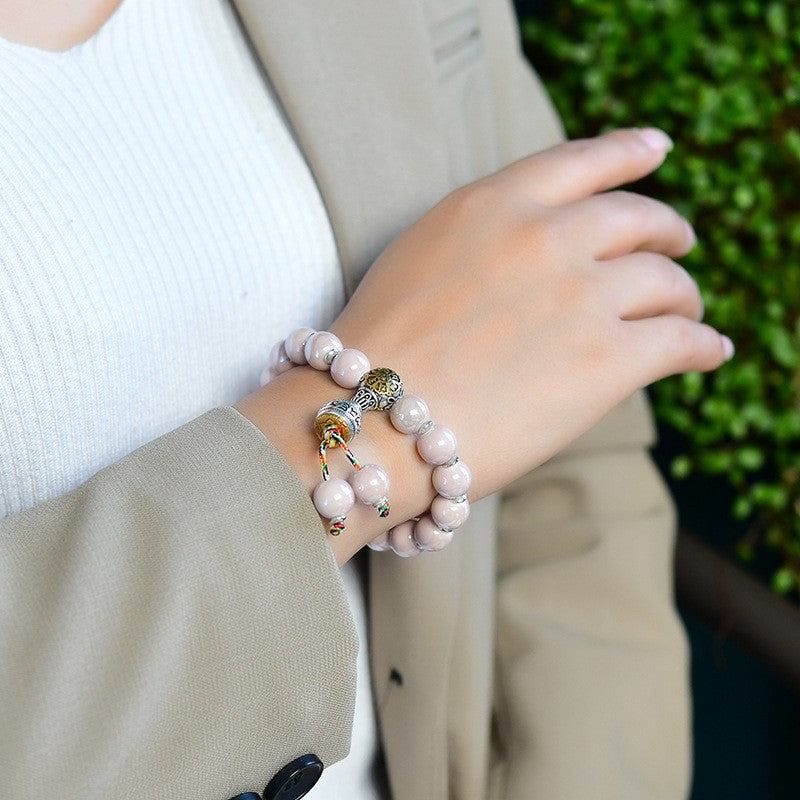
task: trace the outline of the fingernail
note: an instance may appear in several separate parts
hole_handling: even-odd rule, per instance
[[[645,128],[639,130],[639,135],[650,148],[658,152],[663,153],[671,151],[674,146],[672,139],[663,131],[657,128]]]
[[[730,360],[734,356],[735,352],[735,347],[732,341],[728,336],[722,335],[722,340],[724,357],[726,362]]]
[[[689,243],[689,249],[692,249],[697,243],[697,237],[693,227],[688,221],[684,220],[686,230]]]

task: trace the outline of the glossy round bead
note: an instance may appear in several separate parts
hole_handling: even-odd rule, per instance
[[[450,466],[441,465],[434,468],[432,475],[432,481],[437,493],[446,498],[454,499],[466,494],[471,485],[472,477],[469,467],[460,460]]]
[[[289,334],[284,341],[284,347],[288,356],[293,363],[299,365],[305,365],[307,361],[304,350],[306,341],[316,332],[313,328],[307,327],[302,327]]]
[[[389,533],[387,530],[368,543],[369,548],[376,551],[384,551],[391,550],[391,545],[389,541]]]
[[[406,558],[418,555],[420,551],[417,547],[413,536],[414,524],[412,521],[408,521],[392,528],[389,532],[388,537],[390,545],[395,554]]]
[[[285,350],[283,342],[278,342],[273,347],[270,353],[268,364],[273,376],[279,375],[291,369],[294,365],[289,358]]]
[[[259,378],[259,386],[262,387],[269,383],[273,376],[271,367],[268,364],[261,372]]]
[[[378,465],[372,464],[363,465],[362,470],[357,470],[351,474],[348,480],[353,489],[356,499],[368,505],[375,505],[386,499],[389,491],[389,479],[385,470]]]
[[[419,436],[417,443],[418,451],[423,460],[432,465],[441,465],[446,463],[456,455],[457,447],[457,441],[454,433],[449,428],[435,423],[427,432]]]
[[[431,504],[430,513],[437,526],[443,529],[455,529],[464,524],[468,517],[470,512],[469,502],[465,499],[459,502],[437,495]]]
[[[426,551],[436,551],[444,549],[452,540],[453,536],[453,531],[442,531],[434,522],[430,514],[425,514],[414,526],[414,539],[419,549]]]
[[[390,419],[394,427],[403,434],[415,434],[423,424],[430,419],[430,413],[427,404],[419,397],[412,395],[404,395],[395,402],[390,411]]]
[[[305,345],[304,354],[308,364],[317,369],[323,371],[329,369],[330,364],[327,358],[331,351],[341,351],[343,348],[342,344],[338,337],[331,333],[326,331],[315,333],[315,334],[308,339]]]
[[[353,490],[349,483],[343,479],[335,478],[319,483],[313,493],[313,502],[316,509],[321,516],[330,519],[346,516],[353,506],[355,501]]]
[[[331,376],[338,385],[344,388],[356,388],[364,375],[372,368],[366,356],[361,351],[351,348],[345,348],[333,360],[330,367]]]

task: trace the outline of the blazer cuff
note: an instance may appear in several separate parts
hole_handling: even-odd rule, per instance
[[[0,757],[10,793],[24,796],[32,774],[40,785],[58,785],[65,796],[98,796],[112,792],[143,797],[225,797],[263,787],[275,772],[302,753],[316,753],[326,765],[342,759],[349,749],[354,702],[358,641],[339,571],[319,519],[300,480],[271,442],[234,408],[220,408],[207,413],[111,465],[71,493],[1,522],[0,592],[3,681],[0,699],[8,725],[0,733]]]

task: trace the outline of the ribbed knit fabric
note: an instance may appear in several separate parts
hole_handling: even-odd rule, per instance
[[[254,388],[273,341],[299,324],[326,325],[344,302],[332,233],[314,183],[242,40],[229,9],[219,0],[126,0],[96,36],[61,55],[5,42],[0,45],[0,497],[0,514],[7,515],[69,490],[108,463],[216,405],[235,402]]]
[[[247,48],[230,8],[223,0],[126,0],[95,37],[61,54],[0,40],[0,517],[7,516],[70,490],[107,464],[215,406],[233,403],[254,389],[272,343],[302,323],[325,328],[343,304],[343,287],[332,232],[314,182]],[[368,770],[377,744],[365,661],[362,655],[357,723],[360,752],[333,771],[315,797],[373,797]],[[348,576],[348,590],[364,638],[363,605],[354,576]]]

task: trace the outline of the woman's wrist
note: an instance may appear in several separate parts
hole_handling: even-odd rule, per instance
[[[431,482],[431,468],[419,458],[413,438],[399,434],[392,426],[386,414],[369,414],[357,439],[356,448],[360,462],[380,464],[389,474],[391,482],[391,509],[389,518],[380,518],[373,508],[357,503],[348,514],[346,530],[338,536],[329,535],[327,521],[320,521],[320,535],[327,535],[338,563],[342,564],[370,541],[392,526],[426,511],[435,495]],[[235,407],[265,434],[282,453],[311,495],[320,480],[318,453],[319,440],[314,431],[314,418],[317,410],[327,402],[347,392],[338,387],[327,374],[308,367],[292,369],[242,400]],[[334,464],[332,471],[340,468]]]

